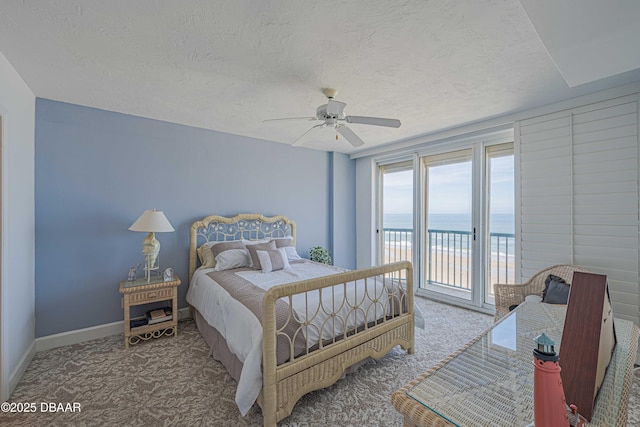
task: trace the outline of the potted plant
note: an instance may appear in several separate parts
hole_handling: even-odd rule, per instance
[[[310,260],[324,264],[331,265],[332,262],[327,249],[319,246],[311,247],[309,254],[310,254]]]

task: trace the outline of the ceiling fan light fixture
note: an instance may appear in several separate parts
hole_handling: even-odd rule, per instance
[[[330,99],[333,99],[337,94],[337,90],[332,88],[323,88],[322,91],[325,96]]]

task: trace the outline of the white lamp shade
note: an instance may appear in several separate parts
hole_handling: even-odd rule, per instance
[[[145,210],[141,216],[130,226],[128,230],[142,232],[171,232],[175,231],[174,229],[162,211],[152,210]]]

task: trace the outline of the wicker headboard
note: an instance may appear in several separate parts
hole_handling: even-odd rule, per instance
[[[208,216],[203,219],[192,224],[190,234],[189,267],[189,275],[190,279],[199,265],[199,260],[197,254],[197,248],[204,243],[214,241],[225,241],[243,239],[252,240],[273,237],[281,237],[292,236],[295,244],[296,234],[295,222],[282,215],[266,217],[261,214],[239,214],[233,217],[226,217],[214,215]]]

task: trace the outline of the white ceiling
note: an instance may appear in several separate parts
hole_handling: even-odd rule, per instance
[[[569,86],[576,86],[635,69],[640,68],[640,0],[562,0],[520,0],[551,57]]]
[[[315,123],[294,121],[262,123],[267,118],[314,116],[316,107],[326,102],[321,87],[338,88],[337,99],[347,103],[345,114],[399,118],[403,125],[397,129],[353,124],[349,126],[368,143],[362,149],[422,135],[626,83],[640,81],[640,69],[574,87],[567,84],[549,56],[529,17],[518,0],[327,0],[323,1],[291,0],[135,0],[48,0],[3,0],[0,9],[0,49],[37,96],[50,99],[290,144]],[[330,151],[355,152],[351,146],[330,129],[317,129],[306,136],[302,146]],[[578,15],[553,27],[557,34],[570,34],[574,21],[592,22],[602,11],[582,9]],[[621,56],[638,54],[637,49],[606,47]],[[616,20],[604,20],[600,32],[616,24]],[[630,0],[615,0],[606,5],[619,3],[623,11]],[[626,69],[607,71],[609,76]],[[570,0],[579,6],[583,0]]]

